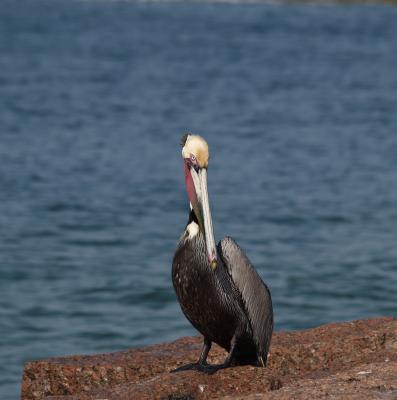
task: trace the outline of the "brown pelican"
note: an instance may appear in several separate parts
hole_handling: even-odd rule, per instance
[[[270,292],[242,250],[232,238],[226,237],[215,245],[207,188],[207,172],[209,156],[208,144],[201,136],[188,134],[182,137],[182,155],[184,162],[185,182],[190,204],[189,220],[177,246],[172,265],[172,278],[175,291],[183,313],[192,324],[204,337],[204,344],[198,362],[181,367],[175,371],[193,369],[211,373],[219,369],[235,365],[251,364],[265,367],[273,329],[273,312]],[[206,360],[213,341],[227,351],[228,355],[222,365],[210,366]]]

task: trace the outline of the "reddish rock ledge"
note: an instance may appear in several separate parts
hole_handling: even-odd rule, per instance
[[[267,368],[258,368],[250,366],[229,368],[209,376],[195,371],[187,371],[171,374],[170,371],[186,363],[196,361],[201,347],[201,339],[196,337],[185,337],[173,342],[113,353],[89,356],[70,356],[30,362],[25,365],[22,382],[22,399],[73,400],[155,399],[180,400],[205,399],[240,400],[275,399],[397,399],[397,318],[377,318],[344,323],[334,323],[303,331],[289,332],[278,332],[274,334]],[[215,345],[211,351],[209,361],[213,363],[221,363],[225,356],[224,351]]]

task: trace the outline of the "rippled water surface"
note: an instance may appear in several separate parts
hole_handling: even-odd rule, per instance
[[[154,3],[61,0],[14,1],[4,0],[0,9],[0,387],[1,399],[17,398],[23,363],[27,360],[65,354],[104,352],[169,340],[194,333],[176,302],[170,279],[171,262],[176,243],[186,223],[188,213],[179,143],[182,133],[189,130],[203,134],[209,140],[212,156],[208,178],[216,237],[231,235],[239,242],[272,290],[277,329],[301,329],[330,321],[353,319],[383,314],[396,315],[397,291],[397,9],[379,6],[282,6],[258,4]]]

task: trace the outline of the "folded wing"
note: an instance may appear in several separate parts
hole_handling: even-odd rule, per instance
[[[218,249],[221,257],[235,285],[241,296],[244,307],[252,328],[253,338],[264,364],[266,363],[273,327],[273,312],[270,292],[268,288],[262,280],[244,253],[235,241],[230,237],[226,237],[218,244]]]

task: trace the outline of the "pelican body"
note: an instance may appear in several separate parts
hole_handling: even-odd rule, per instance
[[[273,329],[273,312],[270,292],[242,250],[232,238],[226,237],[215,246],[213,229],[208,197],[207,180],[207,172],[209,156],[208,145],[202,137],[195,135],[185,135],[182,139],[182,156],[184,161],[185,181],[190,204],[189,220],[177,246],[172,265],[172,279],[174,288],[183,313],[192,324],[204,336],[204,344],[198,363],[186,365],[177,370],[195,369],[211,373],[228,366],[250,364],[265,367]],[[209,366],[206,360],[213,341],[229,353],[224,363],[219,366]]]

